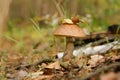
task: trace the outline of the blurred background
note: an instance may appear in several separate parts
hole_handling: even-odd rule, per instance
[[[57,50],[55,49],[65,49],[64,45],[64,40],[61,40],[60,43],[55,44],[55,38],[52,33],[60,24],[62,19],[65,18],[78,17],[84,20],[88,23],[86,24],[82,24],[81,22],[80,26],[87,29],[91,32],[95,32],[106,31],[108,26],[112,24],[119,24],[120,18],[120,0],[0,0],[0,50],[1,54],[3,53],[16,54],[14,55],[34,56],[38,57],[38,55],[54,54]],[[59,45],[63,44],[62,46]],[[58,48],[55,47],[57,46]]]

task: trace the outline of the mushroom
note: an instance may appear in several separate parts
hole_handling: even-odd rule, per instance
[[[86,35],[83,29],[81,28],[77,25],[78,21],[74,22],[74,20],[70,19],[65,19],[68,20],[66,21],[64,21],[64,23],[58,28],[54,31],[54,35],[57,36],[67,37],[66,38],[66,49],[63,56],[63,61],[70,61],[72,58],[73,57],[74,43],[75,38],[79,38],[87,36]],[[71,23],[72,20],[73,23]],[[67,21],[68,21],[70,21],[68,22]]]

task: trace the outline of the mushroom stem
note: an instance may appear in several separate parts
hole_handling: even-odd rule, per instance
[[[63,60],[64,61],[70,61],[72,59],[74,47],[74,42],[73,44],[74,40],[72,37],[67,37],[66,40],[66,49],[64,53]]]

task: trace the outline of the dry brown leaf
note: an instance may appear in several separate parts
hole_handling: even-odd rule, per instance
[[[46,67],[46,68],[51,69],[61,69],[59,60],[55,61],[57,62],[52,63],[47,66]]]
[[[38,77],[33,80],[52,80],[53,76],[54,75],[42,75]]]
[[[44,73],[42,72],[44,71],[40,71],[38,72],[30,73],[26,76],[29,78],[33,78],[32,79],[36,78]]]
[[[45,67],[44,73],[42,74],[47,75],[52,75],[54,73],[55,74],[57,70],[60,70],[61,69],[59,60],[55,61],[57,62],[52,63]]]
[[[117,76],[114,72],[110,72],[106,74],[100,76],[100,80],[117,80]]]
[[[13,56],[9,55],[8,54],[7,61],[7,65],[17,66],[21,64],[24,60],[24,57],[16,55],[11,55]]]
[[[120,56],[114,55],[112,55],[111,58],[113,61],[120,59]]]
[[[93,67],[97,66],[98,64],[104,62],[105,60],[104,56],[100,55],[92,55],[90,60],[88,61],[88,65],[89,64]]]

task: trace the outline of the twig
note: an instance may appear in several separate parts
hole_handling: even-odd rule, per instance
[[[92,45],[97,45],[105,43],[114,41],[117,37],[118,40],[120,37],[120,35],[116,36],[114,35],[116,34],[103,33],[93,33],[95,34],[91,34],[91,35],[87,37],[82,39],[84,42],[85,43],[81,43],[81,39],[76,39],[75,44],[75,46],[78,46],[87,44],[92,42]],[[106,40],[106,38],[107,38],[107,39]]]
[[[40,59],[39,61],[32,64],[22,65],[16,67],[15,69],[26,68],[34,67],[42,63],[53,62],[55,61],[55,58],[42,58],[44,59]]]

